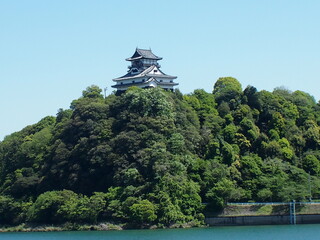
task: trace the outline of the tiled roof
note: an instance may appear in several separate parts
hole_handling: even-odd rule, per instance
[[[123,80],[128,79],[132,79],[147,76],[162,77],[166,78],[170,78],[174,79],[178,77],[174,76],[167,75],[158,69],[157,70],[162,74],[152,74],[154,68],[157,66],[153,65],[146,69],[142,72],[138,74],[133,74],[130,72],[123,76],[118,78],[112,79],[115,81]]]
[[[169,83],[167,82],[163,83],[165,82],[160,82],[156,79],[152,77],[150,77],[147,81],[141,82],[129,83],[118,85],[120,84],[113,85],[112,87],[118,88],[123,87],[134,86],[143,85],[147,85],[151,82],[156,82],[158,86],[159,85],[174,86],[178,85],[178,83],[171,82]]]
[[[130,61],[143,58],[148,59],[161,60],[162,58],[157,56],[154,54],[153,54],[151,50],[141,49],[137,48],[135,52],[131,58],[127,58],[126,60]]]

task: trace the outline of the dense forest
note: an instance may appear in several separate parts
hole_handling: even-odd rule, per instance
[[[55,117],[49,115],[37,123],[5,137],[0,143],[0,224],[18,224],[23,222],[56,224],[68,222],[74,223],[94,223],[104,221],[130,224],[134,226],[150,225],[167,226],[177,223],[202,223],[205,212],[223,208],[227,202],[250,201],[268,202],[275,201],[307,200],[320,197],[320,106],[310,94],[300,91],[292,92],[283,88],[276,88],[273,92],[259,91],[251,85],[243,89],[238,80],[228,77],[216,80],[212,94],[200,89],[184,96],[179,90],[171,92],[160,89],[141,89],[133,87],[122,94],[112,94],[104,98],[99,87],[91,86],[84,90],[81,97],[71,103],[70,109],[59,109]]]

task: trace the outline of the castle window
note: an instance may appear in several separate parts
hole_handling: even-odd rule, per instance
[[[160,82],[163,82],[163,80],[160,80]]]
[[[154,70],[154,72],[159,72],[156,70]]]
[[[132,83],[135,83],[135,81],[132,81]]]

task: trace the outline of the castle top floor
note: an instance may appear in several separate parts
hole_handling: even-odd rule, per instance
[[[157,61],[161,60],[162,58],[157,56],[154,54],[153,54],[151,50],[142,49],[136,48],[136,50],[132,57],[126,59],[126,60],[131,62],[131,66],[127,67],[130,69],[134,68],[138,70],[143,70],[153,65],[154,65],[160,68],[160,66]]]

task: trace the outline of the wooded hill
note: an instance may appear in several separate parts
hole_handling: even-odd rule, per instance
[[[112,94],[104,98],[97,86],[88,87],[80,98],[72,102],[69,110],[60,109],[55,117],[49,116],[36,123],[6,137],[0,144],[0,224],[15,224],[23,222],[49,223],[114,221],[139,225],[148,224],[169,225],[175,223],[202,222],[206,210],[222,208],[226,202],[243,201],[279,201],[306,200],[310,198],[318,198],[320,193],[320,106],[313,97],[302,91],[291,92],[282,88],[276,88],[273,92],[259,91],[250,85],[243,90],[240,83],[234,77],[219,78],[214,86],[213,93],[197,90],[190,94],[184,95],[177,90],[173,93],[159,89],[146,89],[132,88],[120,95]]]

